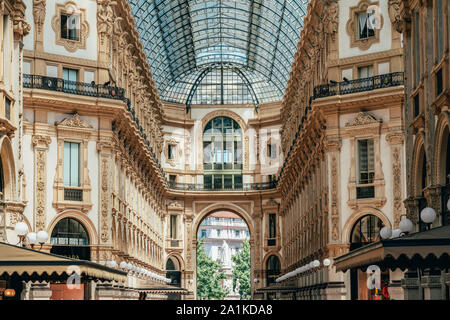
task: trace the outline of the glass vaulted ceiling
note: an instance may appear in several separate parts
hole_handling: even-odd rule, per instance
[[[258,104],[282,99],[286,86],[303,24],[303,18],[306,13],[307,0],[221,0],[217,1],[197,0],[128,0],[130,4],[155,82],[162,100],[186,104]]]

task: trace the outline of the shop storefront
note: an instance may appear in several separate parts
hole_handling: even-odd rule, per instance
[[[391,239],[377,241],[360,247],[334,259],[336,270],[344,272],[350,271],[352,298],[368,300],[409,299],[431,300],[438,299],[450,299],[449,293],[450,281],[450,226],[444,226],[425,231],[419,232]],[[399,279],[392,279],[393,272],[401,275]]]
[[[96,297],[92,295],[92,287],[96,281],[106,282],[118,286],[122,286],[127,283],[127,273],[123,271],[111,268],[89,261],[74,259],[66,257],[0,242],[0,292],[3,292],[1,298],[7,300],[40,299],[61,300],[84,300],[95,299]],[[14,294],[7,296],[3,293],[8,291],[6,290],[14,291]]]

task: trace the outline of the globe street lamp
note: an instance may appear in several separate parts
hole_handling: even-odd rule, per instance
[[[40,243],[40,248],[41,250],[43,244],[47,241],[49,237],[47,232],[43,230],[40,231],[36,233],[34,232],[28,232],[29,230],[27,225],[25,222],[21,221],[21,222],[16,223],[14,230],[19,238],[19,243],[22,247],[26,247],[26,243],[27,243],[33,248],[36,243]]]
[[[403,233],[407,234],[413,231],[414,227],[414,226],[411,220],[407,218],[405,218],[401,220],[399,224],[399,228]]]
[[[435,220],[437,215],[435,210],[432,208],[428,207],[426,208],[425,208],[421,211],[420,216],[421,220],[427,225],[427,229],[429,230],[431,229],[431,225],[434,221]]]

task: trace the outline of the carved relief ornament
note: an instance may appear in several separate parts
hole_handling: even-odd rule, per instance
[[[66,50],[70,52],[74,52],[80,49],[86,49],[86,44],[90,29],[89,25],[86,19],[86,9],[80,9],[75,2],[68,1],[64,5],[60,4],[56,4],[55,14],[51,22],[52,27],[56,35],[56,44],[63,46]],[[66,39],[61,37],[61,17],[62,13],[79,16],[78,21],[79,25],[77,29],[78,29],[78,40],[72,40]]]
[[[381,120],[376,119],[376,118],[369,114],[365,112],[359,112],[357,116],[352,120],[346,124],[346,127],[361,126],[372,124],[376,124],[381,123]]]
[[[15,1],[14,2],[14,6],[12,15],[13,19],[13,29],[14,35],[16,39],[22,39],[22,37],[27,35],[31,30],[31,25],[26,22],[25,17],[25,11],[26,7],[23,1],[21,0],[17,0]]]
[[[33,12],[34,22],[37,30],[37,34],[42,32],[42,27],[44,23],[46,11],[46,0],[33,0]]]
[[[402,1],[400,0],[389,0],[388,7],[390,19],[393,26],[396,31],[400,33],[403,31],[403,19],[401,15],[401,10],[400,6]]]
[[[64,126],[74,128],[88,129],[93,127],[79,117],[78,113],[75,113],[72,117],[68,118],[66,118],[60,122],[56,122],[55,125],[60,126]]]
[[[324,17],[324,29],[327,34],[331,35],[333,42],[335,39],[335,34],[337,33],[338,29],[339,22],[338,19],[339,11],[339,7],[337,3],[333,3],[326,9],[326,13]]]

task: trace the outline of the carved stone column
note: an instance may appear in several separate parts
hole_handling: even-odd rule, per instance
[[[46,10],[46,0],[33,0],[33,6],[34,28],[34,35],[35,47],[35,51],[43,51],[43,28],[45,20]]]
[[[399,223],[403,214],[403,206],[402,201],[403,197],[402,192],[402,169],[401,152],[404,139],[403,134],[400,132],[396,133],[390,133],[386,135],[386,140],[389,144],[391,148],[392,156],[392,166],[393,202],[394,228],[398,228]]]
[[[340,223],[339,202],[340,198],[339,187],[339,154],[341,146],[340,140],[335,139],[331,139],[327,141],[326,150],[328,157],[328,171],[331,176],[331,180],[330,191],[331,198],[330,205],[331,219],[329,220],[330,224],[330,235],[331,243],[338,243],[340,239]]]
[[[111,224],[110,220],[111,218],[109,214],[110,210],[110,188],[110,169],[111,167],[110,162],[112,158],[113,144],[105,140],[104,140],[97,143],[97,149],[99,153],[99,180],[100,178],[99,185],[99,231],[101,243],[106,243],[110,242]]]
[[[442,222],[441,215],[442,211],[441,204],[441,187],[439,186],[433,185],[435,186],[430,186],[425,189],[424,191],[424,195],[427,200],[428,207],[432,208],[436,211],[437,215],[436,219],[437,225],[440,225],[441,220]]]
[[[34,219],[35,223],[35,231],[45,230],[46,226],[46,203],[47,181],[46,168],[47,152],[49,145],[51,142],[51,137],[44,135],[33,135],[32,140],[32,144],[35,150],[34,155],[35,155],[34,164],[35,171],[34,175],[35,177],[34,182],[35,180],[35,215]]]
[[[404,204],[406,209],[406,217],[411,220],[414,224],[418,224],[419,220],[419,216],[418,207],[419,203],[418,200],[411,197],[408,198],[404,200]]]

